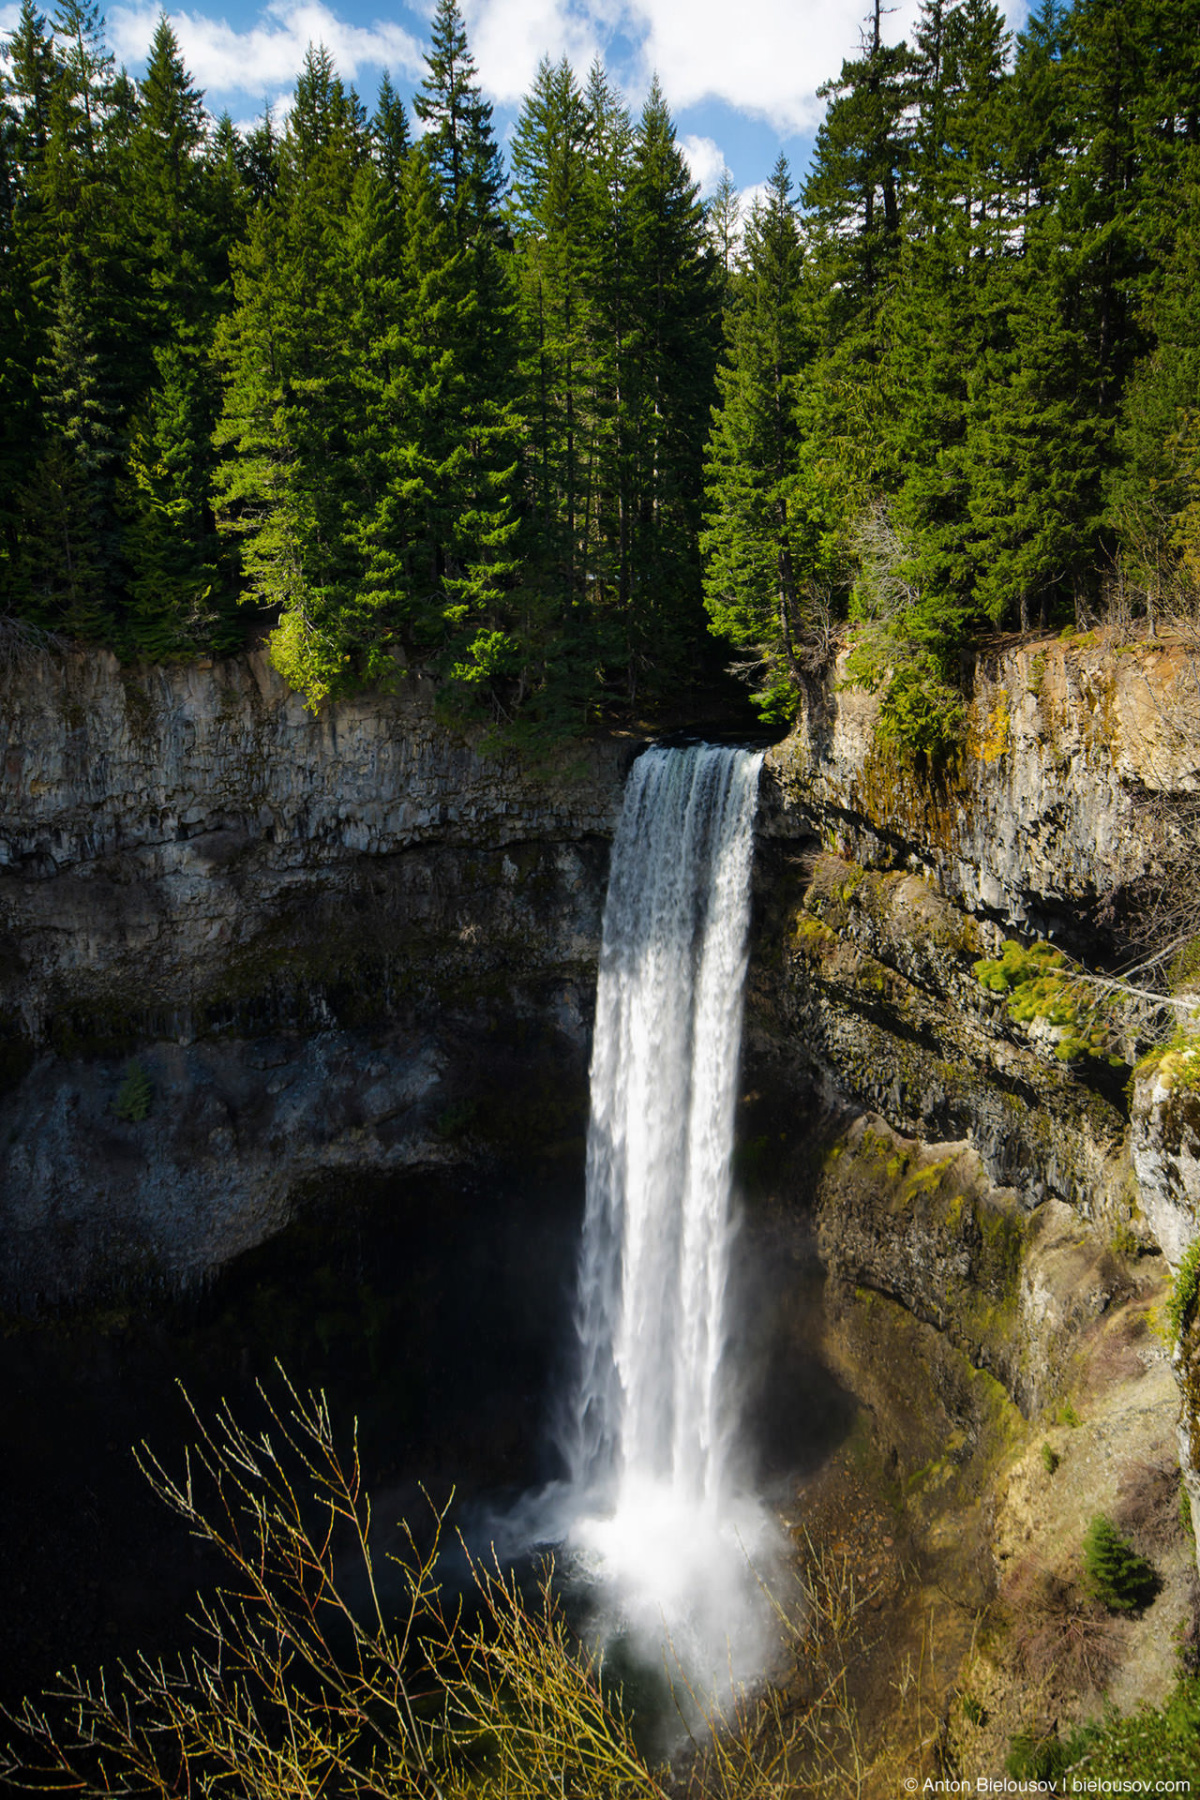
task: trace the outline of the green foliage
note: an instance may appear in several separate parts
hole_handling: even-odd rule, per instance
[[[1181,1681],[1163,1708],[1145,1708],[1126,1718],[1112,1720],[1098,1730],[1078,1769],[1079,1780],[1117,1783],[1136,1781],[1146,1784],[1173,1782],[1194,1788],[1200,1776],[1200,1679],[1193,1677]]]
[[[1066,1401],[1057,1409],[1057,1422],[1072,1429],[1078,1429],[1082,1424],[1082,1419],[1073,1405],[1070,1401]]]
[[[1062,1739],[1055,1728],[1041,1735],[1033,1732],[1020,1733],[1011,1740],[1010,1752],[1005,1761],[1005,1771],[1018,1782],[1053,1783],[1078,1761],[1095,1739],[1098,1728],[1092,1724],[1075,1728]]]
[[[936,760],[948,754],[959,740],[965,716],[961,697],[930,669],[910,668],[896,672],[888,683],[880,708],[879,734],[881,741],[902,750]]]
[[[1147,1603],[1157,1589],[1158,1579],[1151,1565],[1121,1537],[1111,1520],[1105,1514],[1097,1514],[1091,1520],[1083,1540],[1084,1586],[1091,1596],[1113,1612],[1128,1612],[1137,1610]]]
[[[1196,0],[1048,0],[1012,42],[991,0],[926,0],[908,43],[884,44],[877,6],[860,50],[831,82],[799,213],[782,160],[740,239],[732,180],[703,209],[657,85],[635,122],[597,65],[582,83],[566,62],[540,65],[513,138],[510,192],[457,0],[438,0],[416,109],[421,143],[386,77],[372,118],[321,49],[310,49],[282,132],[268,110],[248,136],[209,120],[164,16],[139,83],[116,70],[95,5],[60,0],[53,27],[20,0],[0,102],[0,576],[20,618],[135,657],[181,657],[235,646],[243,602],[271,629],[274,661],[313,705],[418,667],[437,678],[442,711],[529,744],[579,732],[610,708],[669,702],[713,664],[709,632],[731,648],[763,719],[784,724],[850,635],[850,678],[880,693],[880,741],[905,759],[945,760],[962,741],[966,660],[979,633],[1093,614],[1110,588],[1123,617],[1194,608],[1200,588],[1200,170]],[[1085,1009],[1062,1025],[1059,1056],[1104,1055],[1102,1022]]]
[[[962,1694],[960,1702],[963,1714],[967,1721],[978,1728],[987,1722],[988,1715],[982,1704],[973,1694]]]
[[[1169,966],[1168,980],[1172,993],[1187,992],[1200,983],[1200,936],[1195,936],[1185,943]]]
[[[1058,1454],[1048,1442],[1043,1442],[1040,1449],[1041,1460],[1047,1475],[1053,1475],[1059,1466],[1061,1460]]]
[[[118,1118],[130,1123],[140,1123],[148,1117],[153,1102],[153,1086],[149,1076],[140,1061],[134,1059],[127,1065],[121,1085],[111,1108]]]
[[[1065,960],[1062,952],[1042,941],[1026,949],[1016,940],[1005,940],[1000,958],[996,960],[984,959],[973,964],[973,972],[981,984],[992,992],[1012,994],[1014,990],[1046,981],[1051,972],[1061,969]],[[1032,1016],[1032,1010],[1026,1010],[1024,1017]]]
[[[842,557],[835,505],[812,462],[795,402],[797,386],[814,350],[803,298],[803,252],[786,159],[780,157],[766,193],[752,210],[737,271],[729,280],[725,323],[726,359],[718,374],[720,405],[715,409],[706,462],[705,596],[713,630],[752,658],[742,666],[754,685],[754,703],[765,720],[783,722],[794,713],[804,672],[818,672],[829,653],[831,602],[840,581]]]
[[[1085,1056],[1102,1059],[1114,1067],[1121,1067],[1122,1059],[1113,1053],[1113,1032],[1106,1004],[1084,983],[1074,978],[1063,953],[1043,941],[1026,948],[1016,940],[1006,940],[999,959],[981,959],[972,966],[977,980],[989,991],[1007,996],[1007,1012],[1014,1021],[1024,1024],[1043,1023],[1060,1030],[1054,1051],[1057,1060],[1073,1061]]]
[[[1200,1238],[1196,1238],[1186,1249],[1179,1265],[1166,1306],[1166,1314],[1172,1346],[1179,1343],[1195,1318],[1200,1297]]]

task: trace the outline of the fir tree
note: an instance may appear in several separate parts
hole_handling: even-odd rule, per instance
[[[106,383],[104,361],[96,346],[97,332],[83,282],[68,261],[60,277],[47,366],[42,379],[47,424],[41,453],[21,496],[23,585],[26,611],[36,624],[91,640],[112,638],[120,573],[114,498],[119,442],[115,412]]]
[[[463,243],[478,231],[492,232],[496,229],[504,186],[503,171],[492,127],[492,108],[482,97],[462,15],[455,0],[439,0],[431,29],[431,44],[426,56],[426,73],[412,104],[425,129],[424,140],[431,170],[441,187],[458,242]]]
[[[1098,1514],[1091,1519],[1083,1541],[1084,1583],[1091,1595],[1111,1611],[1132,1612],[1144,1606],[1157,1590],[1159,1583],[1152,1566],[1121,1537],[1113,1523],[1106,1515]]]
[[[370,126],[374,157],[387,192],[398,202],[404,161],[411,147],[407,117],[403,103],[393,88],[386,69],[382,79],[375,113]]]
[[[639,573],[638,603],[626,618],[628,688],[632,694],[643,677],[674,682],[685,672],[692,644],[700,574],[699,539],[703,510],[703,451],[715,390],[715,372],[719,351],[719,290],[697,190],[677,143],[673,123],[656,80],[652,85],[637,128],[629,193],[632,296],[630,373],[632,401],[627,451],[633,471],[631,559]]]
[[[717,187],[705,207],[710,242],[727,288],[733,279],[742,233],[742,209],[739,195],[729,170],[726,166],[722,171]]]
[[[20,15],[3,51],[7,67],[5,85],[11,98],[10,126],[12,137],[10,153],[13,178],[23,196],[30,196],[36,189],[50,134],[51,101],[56,75],[54,47],[45,16],[36,10],[32,0],[22,0]]]
[[[519,118],[513,144],[512,222],[524,341],[528,348],[525,369],[531,429],[530,484],[534,555],[555,568],[567,591],[573,591],[589,559],[584,486],[589,466],[587,437],[594,412],[590,278],[597,224],[587,162],[588,122],[583,99],[566,60],[555,66],[543,59]]]
[[[787,718],[794,709],[801,670],[798,647],[824,586],[832,580],[837,537],[811,480],[804,480],[805,450],[796,409],[796,385],[812,351],[803,297],[803,254],[786,159],[779,158],[765,197],[755,205],[746,228],[742,270],[726,320],[727,354],[717,379],[720,392],[707,459],[706,600],[714,631],[755,658],[748,667],[756,686],[755,702],[767,719]]]
[[[279,192],[253,215],[249,243],[235,258],[235,310],[219,329],[216,347],[227,377],[216,443],[224,457],[215,474],[220,526],[238,543],[241,565],[253,593],[263,604],[282,607],[280,651],[291,679],[315,697],[332,690],[325,639],[330,625],[356,590],[362,564],[354,545],[356,518],[353,466],[345,451],[354,429],[355,393],[348,355],[348,324],[353,304],[344,259],[344,228],[356,171],[367,163],[366,134],[326,52],[309,49],[281,149]],[[353,681],[352,654],[339,652],[344,683]],[[314,656],[308,671],[300,651],[311,642]]]

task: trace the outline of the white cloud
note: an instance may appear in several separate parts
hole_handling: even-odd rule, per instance
[[[397,23],[378,21],[366,28],[346,23],[322,0],[272,0],[251,29],[238,31],[225,20],[183,11],[169,14],[186,66],[202,90],[257,93],[291,86],[309,43],[324,43],[330,51],[340,75],[352,82],[361,70],[388,66],[400,75],[421,71],[423,46]],[[158,6],[115,7],[109,17],[109,33],[119,59],[136,63],[145,57],[159,16]]]
[[[584,0],[573,6],[569,0],[468,0],[463,7],[473,55],[488,93],[502,105],[517,106],[530,89],[539,60],[544,56],[555,62],[566,56],[582,80],[594,58],[602,58],[615,22],[606,11],[607,0]]]
[[[705,198],[715,190],[727,166],[722,150],[712,138],[689,135],[680,139],[680,148],[687,163],[693,178],[699,186],[701,197]]]
[[[18,4],[8,4],[0,6],[0,33],[8,34],[15,30],[19,19],[20,8]]]
[[[741,189],[738,194],[741,221],[743,225],[748,221],[755,204],[766,199],[771,184],[764,180]]]
[[[540,56],[568,56],[581,73],[594,55],[608,53],[614,72],[634,95],[642,93],[655,70],[674,109],[714,99],[769,122],[782,132],[811,132],[823,115],[816,89],[839,71],[843,59],[859,53],[868,0],[743,0],[732,10],[726,0],[467,0],[465,11],[481,76],[494,96],[506,105],[517,102],[527,91]],[[919,0],[901,0],[888,11],[885,29],[890,42],[910,32],[919,14]],[[1010,27],[1024,22],[1027,0],[1004,0]]]
[[[743,0],[732,10],[726,0],[462,0],[475,56],[485,90],[503,106],[513,107],[527,94],[539,59],[567,57],[582,77],[593,58],[602,57],[636,106],[655,70],[674,110],[712,99],[767,122],[783,134],[813,131],[824,109],[815,92],[860,45],[867,0]],[[401,81],[422,74],[424,43],[393,19],[352,26],[333,9],[339,0],[270,0],[254,24],[243,30],[197,10],[170,14],[187,65],[200,85],[217,96],[274,92],[291,87],[309,41],[325,42],[347,80],[387,64]],[[151,0],[123,0],[108,17],[117,55],[133,64],[144,58],[159,13]],[[912,28],[920,0],[898,0],[887,15],[887,34],[893,41]],[[1011,26],[1023,22],[1028,0],[1004,0]],[[702,182],[709,179],[713,146],[692,165]],[[432,0],[408,0],[414,16],[432,14]],[[0,20],[16,21],[14,0],[0,0]]]
[[[865,0],[742,0],[735,11],[724,0],[471,0],[466,12],[481,76],[498,99],[511,104],[526,91],[540,55],[568,55],[579,69],[621,37],[632,51],[626,67],[615,55],[616,71],[634,92],[643,91],[651,73],[657,70],[669,103],[677,109],[713,98],[769,121],[783,131],[812,130],[823,111],[815,91],[859,45]],[[888,16],[889,37],[898,38],[917,16],[919,0],[904,0]]]

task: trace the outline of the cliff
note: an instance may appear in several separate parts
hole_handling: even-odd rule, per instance
[[[176,1282],[203,1273],[281,1224],[305,1183],[455,1159],[481,1137],[501,1146],[577,1135],[607,852],[630,747],[606,743],[555,771],[533,773],[438,725],[427,685],[343,704],[314,718],[259,654],[220,664],[128,672],[104,654],[32,658],[8,685],[0,782],[0,1126],[7,1147],[0,1202],[8,1298],[50,1298],[130,1275]],[[151,1086],[145,1118],[115,1115],[132,1058]]]
[[[1181,642],[1116,647],[1080,637],[1002,648],[977,666],[963,751],[938,771],[910,767],[878,744],[876,699],[834,676],[767,759],[762,778],[738,1172],[758,1241],[772,1248],[783,1328],[839,1381],[870,1426],[851,1446],[882,1495],[898,1494],[931,1580],[984,1599],[1013,1588],[1030,1557],[1067,1569],[1082,1507],[1118,1511],[1132,1470],[1165,1467],[1175,1436],[1194,1509],[1200,1506],[1200,1325],[1172,1353],[1161,1322],[1168,1282],[1200,1232],[1200,1120],[1186,1006],[1182,1041],[1130,1069],[1140,1026],[1115,1014],[1102,1044],[1046,1007],[1020,1015],[975,972],[1010,940],[1050,940],[1094,973],[1115,957],[1114,923],[1139,887],[1184,866],[1200,781],[1197,657]],[[341,704],[313,717],[257,655],[216,665],[130,672],[104,656],[33,657],[7,680],[0,773],[0,1208],[5,1304],[26,1308],[132,1283],[186,1286],[284,1225],[311,1192],[342,1195],[361,1177],[470,1163],[581,1167],[590,1012],[611,835],[634,742],[597,742],[535,771],[440,723],[426,686]],[[1166,1692],[1170,1632],[1186,1625],[1176,1511],[1163,1596],[1124,1636],[1125,1701]]]
[[[1070,637],[1002,649],[976,669],[962,752],[936,770],[907,767],[878,743],[876,698],[846,685],[840,669],[763,771],[757,927],[750,977],[748,1059],[755,1096],[781,1141],[795,1135],[793,1095],[825,1119],[820,1161],[799,1149],[776,1156],[763,1184],[771,1200],[807,1207],[830,1283],[826,1339],[879,1417],[892,1421],[890,1453],[913,1480],[946,1484],[961,1507],[986,1496],[992,1478],[978,1460],[1002,1428],[994,1394],[970,1378],[983,1371],[1028,1420],[1047,1419],[1073,1393],[1086,1396],[1089,1413],[1105,1383],[1128,1384],[1126,1401],[1108,1396],[1160,1450],[1180,1412],[1170,1384],[1148,1392],[1172,1361],[1161,1320],[1167,1282],[1200,1232],[1200,1113],[1186,1004],[1176,1010],[1184,1046],[1146,1058],[1130,1073],[1147,1017],[1136,1009],[1108,1008],[1105,1034],[1088,1042],[1088,1025],[1063,1023],[1076,1001],[1052,986],[1024,1010],[984,985],[975,964],[1000,958],[1005,940],[1049,940],[1094,974],[1118,959],[1114,922],[1144,887],[1154,888],[1195,866],[1193,797],[1200,791],[1200,655],[1181,642],[1119,646]],[[1178,1391],[1183,1400],[1178,1436],[1182,1472],[1194,1506],[1200,1505],[1200,1329],[1173,1352]],[[1095,1503],[1113,1510],[1122,1473],[1111,1441]]]

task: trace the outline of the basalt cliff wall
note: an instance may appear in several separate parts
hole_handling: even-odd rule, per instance
[[[1002,648],[976,666],[963,750],[935,771],[907,766],[879,742],[877,698],[836,678],[811,700],[796,730],[769,754],[762,787],[757,923],[748,1002],[748,1138],[762,1165],[751,1174],[767,1204],[802,1202],[812,1216],[827,1287],[826,1343],[894,1429],[891,1451],[908,1480],[954,1489],[959,1508],[991,1491],[977,1458],[1004,1433],[1007,1407],[1045,1423],[1074,1395],[1083,1414],[1126,1419],[1098,1449],[1094,1507],[1116,1508],[1121,1434],[1154,1456],[1173,1435],[1180,1391],[1179,1457],[1194,1508],[1200,1505],[1200,1326],[1174,1347],[1163,1325],[1166,1287],[1200,1232],[1200,1038],[1186,997],[1176,1009],[1177,1045],[1130,1068],[1149,1015],[1119,1001],[1088,1055],[1051,994],[1020,1010],[979,980],[976,963],[1001,956],[1005,941],[1052,943],[1092,975],[1118,961],[1115,922],[1137,897],[1187,878],[1195,864],[1196,796],[1200,791],[1200,657],[1183,642],[1113,646],[1081,636]],[[818,1143],[790,1144],[806,1082]]]
[[[132,1276],[176,1283],[204,1273],[284,1223],[298,1193],[316,1183],[470,1157],[480,1141],[523,1152],[577,1141],[585,1102],[586,1044],[608,849],[631,747],[614,741],[535,773],[438,724],[427,685],[339,704],[315,718],[258,654],[213,665],[126,671],[105,654],[31,658],[6,682],[0,789],[0,1220],[7,1296],[26,1304]]]
[[[210,666],[130,671],[101,654],[31,658],[7,679],[0,722],[0,1135],[6,1147],[0,1211],[10,1294],[54,1296],[126,1268],[186,1280],[278,1226],[304,1183],[558,1141],[578,1148],[588,1028],[609,843],[634,743],[602,740],[535,772],[442,725],[422,684],[309,713],[259,654]],[[970,1147],[983,1179],[1021,1221],[1052,1201],[1101,1232],[1178,1259],[1196,1232],[1197,1130],[1190,1090],[1159,1067],[1125,1093],[1127,1074],[1094,1057],[1063,1062],[1045,1020],[1019,1026],[972,970],[1008,937],[1051,938],[1090,965],[1105,958],[1113,900],[1169,853],[1169,804],[1200,791],[1196,656],[1178,642],[1116,648],[1078,637],[1010,647],[977,666],[964,751],[938,772],[911,769],[878,743],[876,698],[832,677],[764,767],[747,1045],[749,1077],[872,1115],[909,1140]],[[937,1321],[939,1251],[922,1256],[891,1227],[880,1236],[875,1275]],[[117,1116],[132,1061],[152,1090],[144,1119]]]
[[[1092,974],[1110,967],[1129,893],[1187,875],[1200,794],[1200,659],[1180,641],[1116,646],[1079,636],[1002,647],[976,665],[963,749],[936,771],[908,765],[879,742],[877,700],[834,672],[763,766],[737,1171],[754,1242],[770,1264],[753,1333],[832,1373],[858,1422],[828,1504],[837,1518],[868,1475],[897,1560],[926,1571],[913,1606],[952,1592],[962,1617],[939,1652],[942,1689],[986,1695],[995,1769],[1014,1730],[1041,1730],[1013,1619],[1028,1611],[1029,1569],[1069,1596],[1088,1517],[1136,1504],[1156,1521],[1160,1594],[1138,1619],[1120,1621],[1108,1693],[1124,1708],[1170,1690],[1174,1639],[1192,1629],[1176,1458],[1200,1519],[1200,1322],[1176,1345],[1163,1325],[1167,1288],[1200,1233],[1200,1054],[1186,1003],[1175,1043],[1130,1072],[1142,1020],[1089,1056],[1052,1006],[1015,1009],[975,973],[1009,941],[1054,943]],[[146,1282],[185,1287],[281,1228],[313,1192],[334,1204],[358,1182],[498,1161],[582,1172],[588,1044],[608,854],[635,740],[597,741],[534,770],[441,723],[423,684],[309,713],[259,655],[186,668],[127,670],[104,655],[30,656],[0,686],[0,1308],[27,1308]],[[983,1754],[983,1727],[947,1700],[938,1753],[966,1769]],[[970,1651],[972,1610],[997,1603],[1000,1626],[983,1658]],[[770,1403],[805,1441],[807,1397],[784,1383]],[[1088,1703],[1061,1683],[1053,1704],[1068,1719]]]

